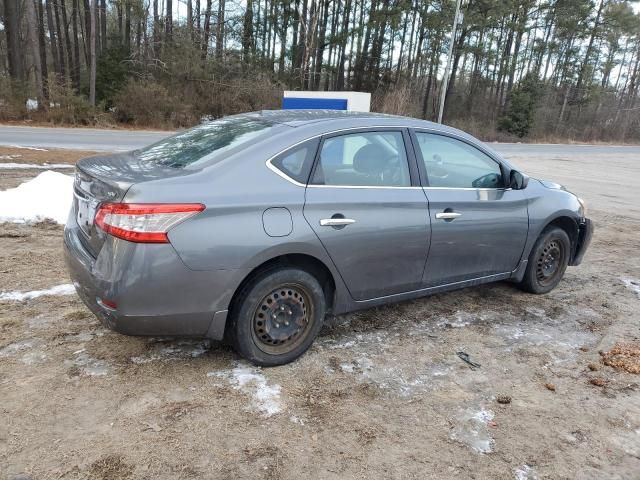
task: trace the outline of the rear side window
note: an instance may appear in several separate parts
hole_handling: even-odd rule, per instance
[[[319,140],[313,139],[301,145],[288,150],[271,161],[273,165],[289,177],[300,183],[306,184],[312,167],[313,161],[317,148]]]
[[[407,157],[402,133],[398,131],[381,131],[379,132],[365,132],[342,135],[327,138],[323,143],[312,183],[322,185],[345,186],[411,186]]]

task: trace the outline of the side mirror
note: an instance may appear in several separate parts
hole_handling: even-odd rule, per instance
[[[520,190],[526,188],[528,184],[529,178],[528,176],[516,170],[511,170],[510,174],[510,178],[509,187],[515,190]]]

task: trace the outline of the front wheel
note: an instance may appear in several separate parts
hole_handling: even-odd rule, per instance
[[[286,267],[280,269],[263,272],[247,283],[239,294],[233,306],[229,335],[232,345],[238,353],[256,365],[265,366],[274,366],[289,363],[303,354],[310,346],[321,328],[325,314],[325,299],[323,290],[316,278],[306,271],[294,268]]]
[[[534,245],[530,254],[526,270],[522,281],[519,285],[522,289],[531,293],[541,294],[546,293],[554,289],[563,277],[569,261],[571,244],[568,235],[563,229],[556,227],[552,227],[544,230]]]

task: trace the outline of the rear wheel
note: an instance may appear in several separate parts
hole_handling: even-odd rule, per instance
[[[551,227],[544,230],[534,245],[530,254],[526,270],[522,282],[519,284],[522,289],[529,292],[538,294],[547,293],[557,286],[564,274],[569,261],[571,243],[567,234],[563,229],[556,227]]]
[[[233,308],[229,334],[232,345],[238,353],[253,363],[262,366],[274,366],[289,363],[304,353],[311,345],[322,325],[325,313],[325,302],[324,293],[317,279],[306,271],[294,268],[285,267],[260,273],[246,285],[239,294]]]

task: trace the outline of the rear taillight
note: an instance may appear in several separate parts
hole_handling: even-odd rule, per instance
[[[104,231],[118,238],[137,243],[170,243],[166,233],[173,227],[190,217],[204,210],[205,206],[201,204],[146,204],[124,203],[104,203],[98,209],[95,219],[95,224]]]

